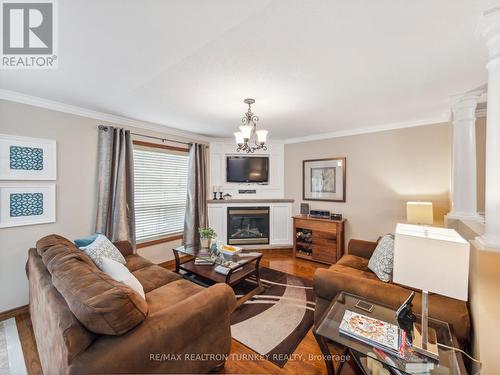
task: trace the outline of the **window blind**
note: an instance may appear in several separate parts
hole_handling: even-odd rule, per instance
[[[187,189],[188,165],[188,155],[183,153],[159,151],[152,149],[134,148],[134,174],[136,229],[136,241],[142,242],[183,232]]]

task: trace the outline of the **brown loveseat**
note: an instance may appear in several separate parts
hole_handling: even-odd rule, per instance
[[[316,299],[315,322],[319,321],[334,297],[341,291],[348,292],[376,302],[380,302],[395,308],[401,305],[410,294],[410,290],[394,283],[381,281],[368,267],[368,262],[378,243],[359,240],[350,240],[348,247],[348,254],[344,255],[336,264],[327,269],[317,269],[314,278],[314,288]],[[450,323],[461,346],[464,347],[468,344],[471,324],[467,304],[462,301],[434,294],[429,296],[429,316]],[[421,293],[416,293],[413,303],[413,311],[418,314],[421,310]],[[424,269],[421,277],[426,277]]]
[[[224,284],[217,284],[209,288],[203,288],[135,254],[128,242],[115,243],[125,258],[127,267],[143,285],[146,296],[146,301],[127,286],[112,279],[98,269],[88,257],[68,240],[56,235],[50,235],[38,241],[35,249],[30,249],[27,265],[30,297],[30,313],[42,367],[45,374],[146,373],[205,373],[217,368],[221,368],[230,349],[231,339],[229,318],[236,304],[235,296],[231,288]]]

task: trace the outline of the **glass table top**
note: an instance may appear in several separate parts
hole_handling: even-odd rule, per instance
[[[374,353],[373,346],[341,333],[339,329],[340,324],[344,316],[345,311],[348,310],[390,323],[397,325],[396,310],[389,307],[371,302],[359,297],[347,293],[342,292],[337,297],[335,301],[327,311],[315,330],[316,334],[348,347],[361,357],[366,357],[369,352]],[[434,370],[438,368],[442,371],[446,368],[446,372],[439,372],[451,375],[457,375],[461,374],[459,365],[454,350],[439,347],[439,360],[436,361],[416,353],[409,347],[404,350],[404,359],[387,353],[389,360],[384,360],[380,357],[374,358],[378,361],[381,362],[402,374],[433,374]],[[437,342],[449,346],[454,346],[450,329],[448,323],[429,318],[429,328],[436,330]],[[369,302],[375,307],[370,313],[355,306],[360,300]]]
[[[211,250],[198,246],[185,245],[174,248],[174,251],[187,255],[196,257],[199,256],[206,256],[215,255],[219,252],[215,250]],[[243,262],[244,261],[248,262],[257,259],[263,255],[259,252],[253,251],[246,251],[244,248],[239,255],[234,256],[234,260]]]
[[[182,246],[176,247],[174,250],[181,253],[188,255],[195,256],[202,255],[206,255],[210,254],[210,250],[208,249],[202,249],[201,246],[182,245],[184,246]]]

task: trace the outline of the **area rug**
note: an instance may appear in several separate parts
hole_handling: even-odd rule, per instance
[[[12,318],[4,321],[0,321],[0,375],[23,375],[27,374],[24,358],[15,319]]]
[[[261,281],[265,290],[260,294],[255,296],[236,309],[231,318],[231,330],[233,338],[278,366],[283,367],[286,363],[313,324],[315,303],[312,288],[312,281],[278,271],[262,267],[261,272]],[[253,277],[242,282],[235,287],[235,292],[239,298],[257,285]]]

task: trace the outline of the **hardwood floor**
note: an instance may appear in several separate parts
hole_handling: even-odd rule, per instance
[[[255,360],[256,353],[233,339],[230,356],[223,370],[219,373],[247,374],[326,374],[326,368],[319,348],[310,329],[309,331],[284,367],[280,368],[267,360]],[[298,259],[293,259],[291,249],[278,250],[263,250],[264,257],[261,262],[263,266],[306,278],[312,278],[317,268],[324,268],[328,266],[306,260]],[[43,374],[41,368],[30,319],[29,313],[24,313],[15,317],[25,358],[28,374],[33,375]],[[341,348],[332,348],[332,354],[341,354]],[[168,268],[173,267],[169,264]]]
[[[323,360],[321,357],[321,352],[315,340],[311,330],[307,334],[294,352],[292,357],[282,369],[265,359],[259,360],[245,360],[241,357],[255,355],[255,352],[234,340],[232,342],[232,346],[230,356],[222,373],[245,374],[326,374],[326,368]],[[283,250],[263,250],[264,257],[261,262],[262,266],[270,268],[291,274],[302,277],[312,279],[314,273],[317,268],[325,268],[328,266],[306,260],[298,259],[293,260],[291,249]]]
[[[16,323],[25,361],[26,368],[29,375],[44,375],[42,370],[35,340],[29,312],[16,316]]]

